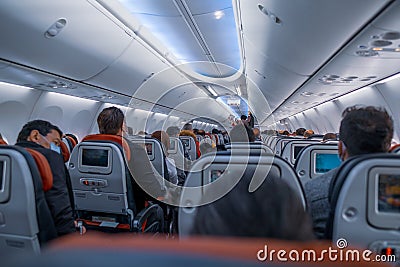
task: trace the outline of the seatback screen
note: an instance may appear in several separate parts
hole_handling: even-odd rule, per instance
[[[378,200],[378,212],[400,213],[400,175],[392,175],[380,174],[379,177]]]
[[[86,148],[82,149],[82,159],[81,164],[85,166],[100,167],[108,167],[108,156],[109,158],[108,150],[100,149],[91,149]]]
[[[293,158],[294,160],[297,159],[298,154],[300,153],[301,149],[305,147],[305,145],[296,145],[298,146],[294,146],[294,148],[293,153],[294,151]]]
[[[153,155],[153,144],[151,143],[146,143],[145,146],[148,157],[149,156]]]
[[[318,153],[316,154],[315,167],[315,173],[324,173],[329,171],[339,166],[341,162],[341,161],[338,155],[336,154],[328,154]]]
[[[188,139],[181,139],[183,144],[187,147],[187,149],[191,150],[190,149],[190,140]]]

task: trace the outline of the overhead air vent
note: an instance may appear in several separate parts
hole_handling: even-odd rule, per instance
[[[360,77],[356,76],[347,76],[343,77],[336,75],[325,75],[318,79],[319,83],[326,85],[333,85],[331,84],[338,85],[348,85],[353,84],[356,82],[368,82],[377,77],[375,76]]]
[[[282,23],[281,19],[274,14],[265,7],[263,5],[259,4],[258,5],[258,9],[271,20],[276,24],[281,25]]]
[[[357,56],[366,57],[370,57],[379,56],[383,58],[386,57],[390,57],[390,58],[394,57],[398,58],[400,55],[397,53],[400,52],[400,32],[390,31],[392,32],[384,32],[379,34],[375,34],[369,37],[371,40],[368,45],[364,44],[359,45],[360,50],[355,52]]]

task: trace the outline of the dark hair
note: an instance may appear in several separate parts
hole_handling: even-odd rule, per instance
[[[163,144],[166,151],[163,152],[167,153],[170,147],[169,136],[165,131],[156,131],[151,134],[152,139],[153,138],[154,138],[158,140]]]
[[[323,136],[322,141],[332,140],[336,140],[337,139],[337,135],[334,133],[327,133]]]
[[[342,120],[340,126],[339,139],[346,145],[349,156],[359,155],[369,153],[387,152],[390,147],[392,136],[393,138],[393,120],[384,108],[379,108],[371,106],[363,107],[352,106],[345,109],[342,115]]]
[[[63,137],[63,133],[58,126],[52,125],[52,128],[50,129],[57,131],[59,134],[61,139]]]
[[[250,127],[246,124],[239,124],[235,126],[234,126],[230,132],[230,138],[231,142],[253,142],[255,141],[255,137],[254,133]]]
[[[191,123],[186,123],[182,128],[182,130],[188,130],[192,131],[193,130],[192,125]]]
[[[118,108],[116,107],[110,107],[102,110],[102,111],[98,116],[97,121],[100,134],[109,134],[114,135],[118,133],[122,128],[124,121],[124,115],[122,111]]]
[[[314,239],[311,221],[308,214],[305,210],[300,199],[294,191],[282,180],[271,172],[257,190],[253,192],[249,192],[249,186],[252,176],[246,169],[245,174],[234,188],[223,197],[212,203],[199,207],[190,234],[197,235],[226,236],[247,237],[257,237],[274,238],[292,240],[310,240]]]
[[[175,126],[171,126],[169,127],[168,127],[166,131],[169,136],[175,136],[179,135],[180,131],[179,127]]]
[[[296,135],[300,136],[304,136],[304,134],[306,130],[305,128],[298,128],[296,131]]]
[[[55,129],[55,126],[50,123],[50,122],[42,120],[34,120],[29,122],[24,125],[19,133],[17,138],[17,142],[26,141],[27,141],[29,136],[33,130],[37,130],[42,136],[46,136],[51,130]]]
[[[290,134],[289,131],[285,130],[281,133],[281,135],[285,135],[288,136]]]
[[[243,120],[247,120],[247,116],[245,115],[241,115],[240,119]]]

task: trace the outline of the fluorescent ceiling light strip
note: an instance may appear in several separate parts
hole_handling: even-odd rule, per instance
[[[396,74],[384,79],[377,82],[374,84],[381,84],[386,83],[395,79],[400,78],[400,73],[398,73]]]
[[[218,95],[214,89],[212,87],[208,85],[207,87],[206,85],[207,90],[214,96],[217,97]]]

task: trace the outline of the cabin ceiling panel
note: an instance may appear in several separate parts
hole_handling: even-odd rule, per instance
[[[170,67],[164,62],[139,43],[133,40],[127,50],[107,68],[95,76],[85,81],[87,83],[107,88],[113,91],[119,92],[124,94],[131,95],[140,87],[140,85],[153,76]]]
[[[307,80],[308,76],[302,76],[295,73],[291,72],[272,61],[258,52],[250,43],[246,38],[245,42],[247,47],[246,52],[247,68],[247,77],[250,81],[247,83],[254,83],[266,98],[272,111],[274,109],[288,97],[292,94],[293,90],[297,89],[303,83]]]
[[[128,46],[132,39],[123,29],[87,1],[79,0],[72,1],[66,0],[53,1],[49,0],[22,1],[4,0],[0,2],[0,34],[2,38],[0,45],[0,58],[78,80],[84,80],[98,73],[114,61]]]
[[[304,75],[311,75],[321,66],[325,63],[326,59],[334,55],[338,48],[342,47],[360,28],[374,16],[376,12],[390,1],[364,0],[361,5],[359,0],[339,0],[335,1],[307,0],[289,1],[275,0],[252,1],[242,0],[240,4],[242,13],[242,20],[244,36],[263,54],[278,64],[293,72]],[[264,11],[267,15],[260,10],[260,4]],[[291,8],[287,8],[290,2]]]

